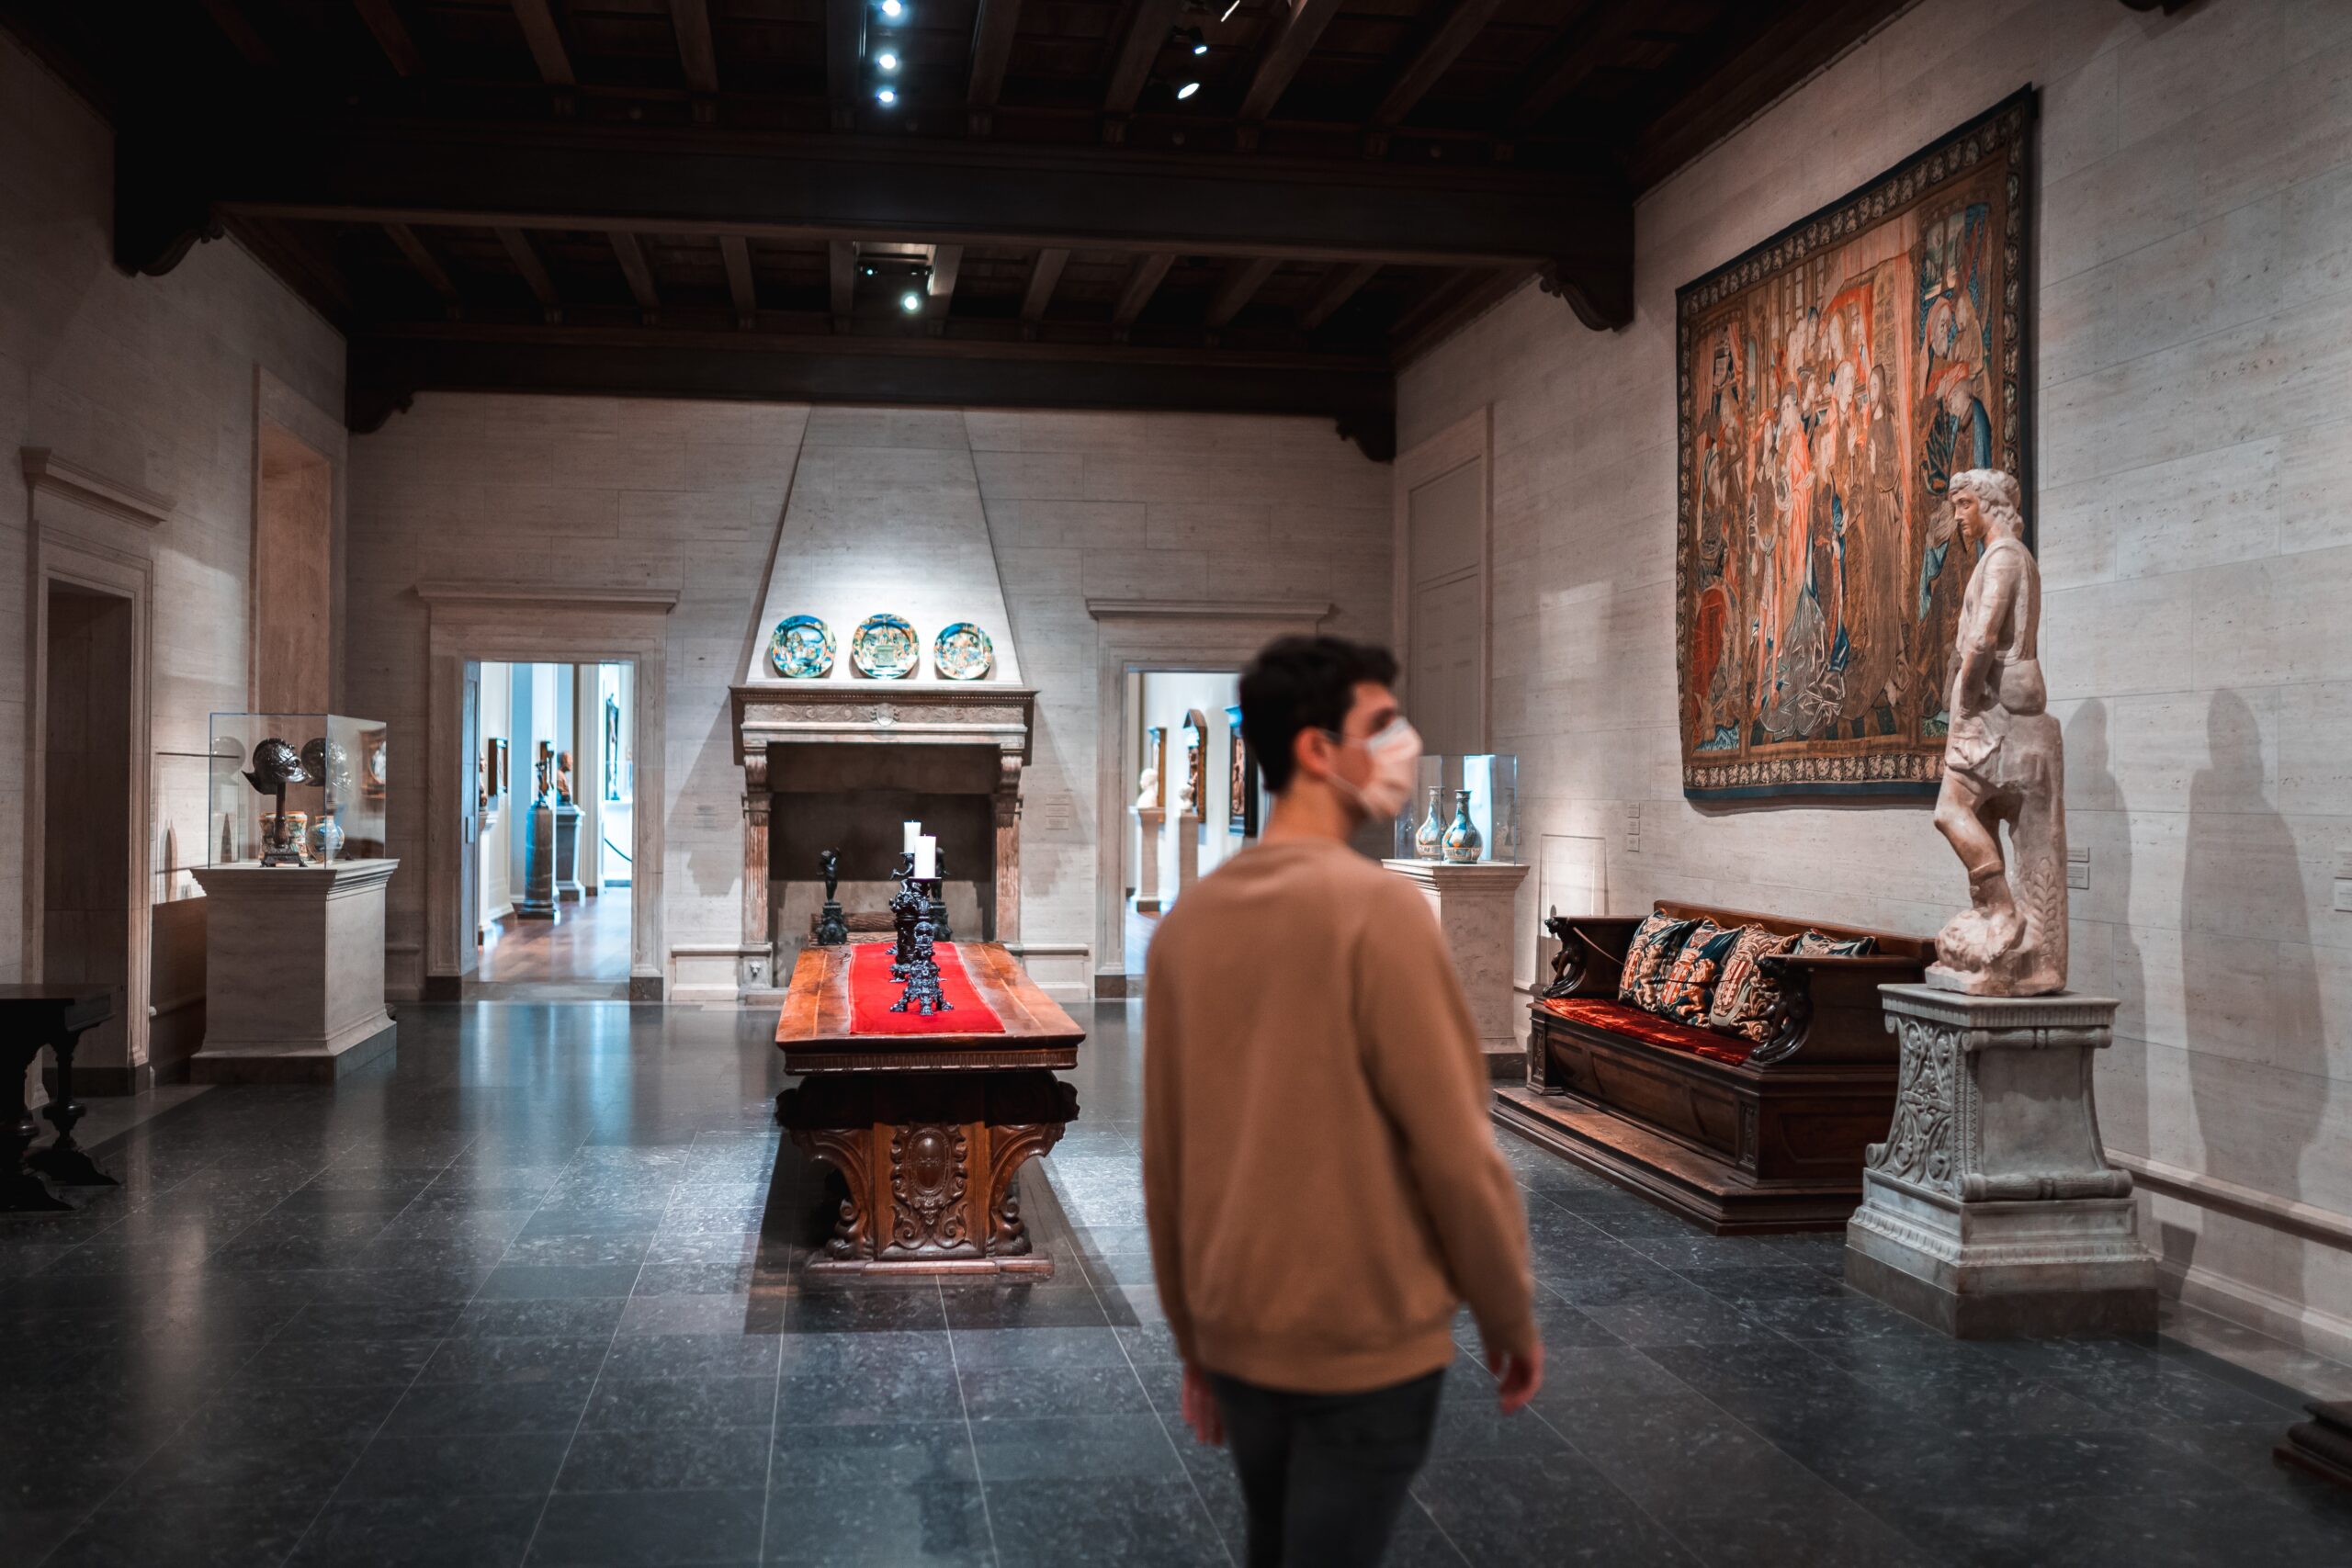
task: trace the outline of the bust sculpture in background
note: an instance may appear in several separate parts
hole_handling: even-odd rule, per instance
[[[1953,476],[1948,492],[1955,524],[1967,545],[1980,552],[1963,598],[1951,667],[1948,732],[1935,824],[1959,856],[1968,874],[1972,907],[1949,922],[1936,939],[1939,962],[1926,971],[1928,986],[1973,995],[2027,997],[2064,990],[2068,972],[2062,729],[2045,708],[2046,692],[2037,656],[2041,588],[2037,563],[2025,544],[2018,480],[2004,471],[1974,468]],[[2007,860],[2000,833],[2005,823],[2009,833]]]
[[[1139,777],[1139,790],[1134,807],[1138,810],[1157,809],[1159,804],[1159,771],[1156,765],[1146,765]]]

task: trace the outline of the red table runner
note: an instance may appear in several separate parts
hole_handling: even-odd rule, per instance
[[[854,1035],[894,1035],[1004,1033],[1005,1026],[997,1014],[979,998],[954,943],[937,943],[934,948],[943,995],[952,1010],[925,1016],[910,1008],[902,1013],[889,1010],[903,994],[904,986],[889,976],[896,942],[856,943],[853,950],[849,986]]]

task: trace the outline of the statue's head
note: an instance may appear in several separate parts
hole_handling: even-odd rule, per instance
[[[1981,546],[1988,537],[2022,536],[2019,484],[2013,475],[1996,469],[1969,469],[1953,475],[1949,485],[1949,495],[1954,516],[1964,537],[1973,546]]]

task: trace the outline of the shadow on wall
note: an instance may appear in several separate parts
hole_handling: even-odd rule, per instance
[[[2259,721],[2242,695],[2223,689],[2213,693],[2208,713],[2209,763],[2191,780],[2181,903],[2181,971],[2189,1081],[2207,1175],[2288,1199],[2302,1198],[2302,1159],[2315,1142],[2326,1107],[2324,1044],[2306,898],[2292,833],[2267,796]],[[2261,1281],[2299,1303],[2311,1301],[2302,1280]]]
[[[2110,944],[2109,972],[2099,986],[2119,999],[2114,1055],[2135,1061],[2143,1094],[2138,1126],[2127,1129],[2127,1141],[2136,1139],[2142,1150],[2154,1151],[2162,1120],[2156,1102],[2156,1075],[2150,1056],[2144,963],[2130,922],[2132,874],[2130,805],[2110,770],[2109,717],[2106,703],[2095,698],[2082,702],[2066,726],[2064,752],[2068,799],[2083,803],[2086,809],[2113,815],[2124,825],[2110,845],[2101,843],[2095,870],[2098,908],[2114,914],[2107,929]],[[2183,1264],[2195,1237],[2185,1233],[2179,1238]],[[2172,1257],[2174,1238],[2167,1235],[2163,1247],[2168,1259]],[[2109,1065],[2123,1071],[2121,1060]]]

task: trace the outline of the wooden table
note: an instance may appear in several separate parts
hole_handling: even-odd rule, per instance
[[[775,1038],[789,1070],[806,1080],[778,1096],[777,1117],[801,1149],[842,1172],[849,1190],[832,1237],[810,1269],[828,1273],[1052,1273],[1052,1258],[1034,1252],[1010,1188],[1020,1166],[1050,1149],[1078,1113],[1076,1089],[1053,1074],[1075,1067],[1083,1032],[999,943],[956,943],[973,987],[1005,1026],[1001,1033],[859,1034],[853,1032],[849,977],[853,947],[809,947],[799,954]]]
[[[0,1111],[10,1144],[0,1176],[0,1213],[51,1213],[72,1207],[51,1194],[28,1166],[41,1169],[61,1185],[108,1186],[117,1182],[96,1168],[74,1141],[72,1130],[84,1112],[73,1091],[74,1055],[80,1036],[112,1017],[111,991],[104,987],[61,983],[0,985],[0,1071],[8,1080]],[[58,1066],[57,1090],[45,1113],[57,1134],[52,1145],[27,1157],[39,1128],[24,1100],[26,1073],[44,1044],[53,1049]]]

